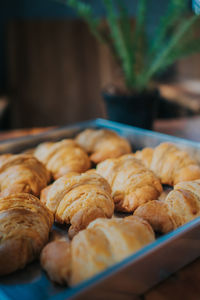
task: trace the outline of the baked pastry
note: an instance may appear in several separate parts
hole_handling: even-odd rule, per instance
[[[112,159],[108,159],[104,161],[97,165],[97,172],[101,175],[108,180],[112,190],[112,195],[115,205],[116,210],[121,211],[128,212],[132,212],[139,206],[144,203],[154,199],[158,198],[162,191],[162,186],[157,176],[150,170],[145,167],[141,161],[135,158],[133,154],[128,154],[118,158]]]
[[[39,196],[42,189],[46,187],[51,178],[50,173],[42,163],[37,160],[34,156],[26,154],[22,154],[14,155],[10,154],[0,155],[0,196],[2,197],[7,196],[13,193],[17,193],[22,192],[30,193],[36,196]]]
[[[86,130],[82,132],[76,137],[76,141],[79,145],[85,149],[85,151],[89,153],[91,161],[95,163],[96,164],[108,158],[115,158],[120,156],[131,152],[131,146],[129,142],[124,138],[121,137],[116,133],[112,131],[104,129],[97,130],[93,129],[86,129]]]
[[[17,194],[13,194],[7,197],[0,198],[0,269],[0,275],[8,274],[24,267],[28,263],[32,261],[39,256],[40,252],[44,245],[48,242],[49,232],[53,223],[53,216],[43,204],[33,195],[25,193],[21,193]]]
[[[72,224],[71,225],[68,233],[71,238],[80,230],[86,228],[91,221],[99,217],[107,217],[109,218],[113,215],[114,207],[113,199],[111,197],[111,190],[109,185],[104,178],[94,172],[89,171],[81,174],[77,173],[69,173],[59,178],[49,187],[44,190],[41,194],[41,200],[55,216],[55,220],[60,223]]]
[[[131,216],[124,218],[119,218],[105,219],[99,218],[90,223],[87,229],[80,231],[71,242],[59,241],[51,242],[44,248],[41,254],[41,264],[52,280],[61,284],[67,283],[72,286],[77,284],[82,281],[87,279],[100,272],[112,265],[137,251],[155,239],[154,232],[149,224],[141,219],[133,216]]]
[[[86,152],[71,139],[67,139],[57,142],[46,142],[39,145],[36,149],[34,153],[35,156],[46,165],[47,169],[53,173],[54,179],[56,179],[64,175],[69,172],[84,172],[90,168],[91,164],[88,156]]]
[[[152,226],[154,230],[162,233],[166,233],[173,230],[182,225],[192,220],[200,215],[200,180],[196,180],[194,181],[182,182],[175,185],[174,189],[169,193],[164,201],[160,201],[156,200],[152,201],[140,206],[134,213],[134,215],[138,216],[148,221]]]
[[[154,149],[150,148],[145,148],[141,151],[137,151],[135,154],[135,157],[142,160],[146,167],[147,167],[154,171],[156,175],[160,178],[163,184],[174,185],[179,182],[200,179],[200,167],[198,163],[185,151],[180,149],[171,143],[162,143]]]

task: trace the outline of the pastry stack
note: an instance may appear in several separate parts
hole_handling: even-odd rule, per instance
[[[40,262],[50,279],[60,284],[76,285],[137,251],[155,240],[155,232],[167,233],[200,215],[200,166],[189,154],[170,143],[163,143],[154,148],[147,148],[132,154],[130,143],[116,133],[109,130],[86,129],[73,139],[67,139],[56,142],[48,142],[38,145],[32,154],[7,154],[0,156],[0,215],[1,219],[0,228],[0,275],[8,274],[24,267],[30,262],[40,257]],[[66,232],[66,238],[58,239],[48,242],[53,222],[61,224]],[[175,188],[163,199],[163,185],[167,185]],[[116,217],[115,212],[123,212],[123,217]]]

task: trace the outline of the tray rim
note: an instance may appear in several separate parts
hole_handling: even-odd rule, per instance
[[[74,129],[81,126],[85,125],[88,126],[92,125],[93,126],[99,126],[104,127],[106,128],[112,126],[114,130],[115,129],[121,130],[122,129],[130,131],[134,130],[136,134],[145,134],[146,136],[153,137],[168,138],[176,143],[187,144],[191,146],[196,148],[200,148],[200,142],[187,139],[167,134],[154,131],[133,126],[101,118],[94,118],[96,119],[91,119],[87,121],[84,121],[71,124],[62,126],[60,126],[57,128],[50,129],[41,133],[33,134],[35,135],[26,135],[21,137],[11,138],[4,140],[0,141],[0,145],[8,144],[12,143],[21,142],[29,140],[31,141],[36,140],[40,138],[48,137],[48,135],[67,129]]]

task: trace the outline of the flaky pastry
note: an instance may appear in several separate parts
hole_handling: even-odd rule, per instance
[[[81,231],[75,236],[71,242],[57,241],[49,243],[43,250],[41,254],[41,262],[42,266],[52,280],[61,284],[67,283],[72,286],[77,284],[82,281],[87,279],[100,272],[112,265],[137,251],[155,239],[154,233],[150,225],[145,221],[137,217],[129,216],[131,217],[106,219],[99,218],[90,223],[87,229]]]
[[[80,133],[76,138],[76,142],[82,147],[90,154],[90,158],[94,163],[98,163],[108,158],[115,158],[120,156],[131,152],[131,148],[130,143],[126,139],[121,137],[116,133],[112,131],[104,129],[99,130],[91,129],[86,129],[86,130]]]
[[[154,149],[150,148],[144,148],[143,150],[135,152],[135,157],[142,160],[146,167],[147,167],[154,171],[156,175],[160,178],[163,184],[174,185],[179,182],[200,179],[200,167],[198,163],[185,151],[180,149],[171,143],[162,143]]]
[[[17,194],[13,194],[7,197],[0,198],[0,271],[0,275],[8,274],[24,267],[28,263],[32,261],[39,256],[41,250],[48,241],[49,236],[49,232],[53,223],[53,215],[35,196],[25,193],[19,193]]]
[[[60,223],[71,224],[69,231],[69,236],[72,237],[80,230],[85,228],[91,221],[99,217],[107,217],[109,218],[113,215],[114,207],[113,199],[111,197],[111,190],[109,185],[104,178],[94,172],[89,171],[81,174],[75,173],[69,173],[59,178],[49,187],[43,190],[41,194],[41,200],[55,216],[55,220]]]
[[[132,212],[139,206],[144,203],[157,198],[161,194],[162,190],[162,186],[157,176],[150,170],[145,167],[141,161],[135,158],[133,154],[129,154],[113,159],[108,159],[104,161],[97,165],[97,172],[101,175],[108,180],[112,190],[112,195],[115,205],[116,210],[121,211],[128,212]]]
[[[174,189],[169,193],[164,201],[154,200],[150,202],[140,206],[134,213],[134,215],[138,216],[148,221],[152,226],[154,230],[162,233],[166,233],[173,230],[182,225],[192,220],[200,215],[200,180],[196,180],[194,181],[182,182],[175,185]]]
[[[39,196],[42,189],[46,187],[51,178],[50,173],[42,163],[37,160],[34,156],[26,154],[20,154],[14,155],[10,154],[0,155],[0,197],[11,195],[9,194],[17,193],[21,192],[30,193],[36,196]]]
[[[91,164],[88,156],[86,152],[76,143],[70,139],[66,139],[58,142],[46,142],[39,145],[36,149],[34,153],[35,156],[46,165],[47,169],[53,173],[54,179],[56,179],[70,172],[84,172],[90,168]]]

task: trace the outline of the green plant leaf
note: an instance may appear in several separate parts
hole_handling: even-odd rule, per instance
[[[122,65],[122,69],[124,73],[126,84],[130,89],[132,85],[133,77],[132,65],[130,62],[130,58],[129,53],[127,47],[126,41],[124,37],[123,31],[119,23],[119,19],[116,13],[115,8],[115,7],[112,0],[103,0],[104,5],[106,10],[108,23],[113,43],[117,54],[120,59]]]
[[[200,39],[195,39],[197,40],[189,41],[189,42],[184,44],[184,46],[178,47],[172,53],[164,62],[161,67],[160,70],[165,69],[171,65],[178,60],[194,54],[198,52],[200,52]]]
[[[69,6],[73,8],[82,19],[87,23],[89,28],[91,32],[99,41],[104,43],[106,42],[99,29],[100,22],[99,18],[96,18],[93,14],[92,8],[90,4],[83,3],[82,1],[76,0],[57,0],[57,2],[59,2]]]
[[[101,0],[104,4],[106,12],[106,20],[108,24],[109,30],[105,28],[101,27],[101,20],[93,15],[92,6],[80,0],[56,0],[61,3],[67,4],[74,9],[77,13],[88,25],[91,32],[99,41],[104,43],[109,47],[111,52],[123,71],[125,82],[128,89],[140,91],[144,90],[155,75],[166,68],[178,59],[200,51],[200,39],[195,37],[195,31],[193,31],[193,26],[197,20],[200,20],[200,16],[189,16],[186,18],[188,10],[188,1],[184,0],[169,0],[169,4],[166,13],[160,20],[158,28],[150,46],[147,42],[147,30],[146,32],[147,15],[149,0],[138,0],[136,23],[133,34],[127,10],[123,0]]]
[[[139,2],[138,0],[137,18],[136,22],[134,35],[133,40],[133,52],[134,56],[133,61],[133,66],[136,76],[141,72],[145,64],[145,53],[147,44],[146,41],[147,41],[146,26],[147,10],[148,0],[140,0]]]
[[[179,24],[178,28],[174,34],[172,36],[170,40],[163,49],[157,53],[157,56],[148,69],[146,69],[144,73],[140,75],[140,85],[142,89],[154,75],[156,73],[163,69],[165,62],[165,61],[169,59],[172,52],[184,36],[198,19],[200,17],[196,16],[194,16],[190,18]]]
[[[131,23],[129,17],[128,12],[122,0],[116,0],[117,5],[119,14],[119,24],[121,28],[122,33],[124,38],[124,41],[126,45],[127,51],[129,52],[129,56],[131,60],[130,63],[133,63],[132,58],[133,58],[133,54],[132,47],[133,47],[132,40],[132,36]]]
[[[155,37],[153,41],[152,42],[150,49],[150,54],[151,58],[158,53],[156,52],[162,47],[163,43],[167,40],[168,36],[170,30],[173,30],[174,27],[177,22],[180,21],[181,15],[182,17],[185,12],[187,12],[187,5],[188,5],[187,1],[183,0],[170,0],[166,13],[163,17],[161,17],[160,23],[159,23],[157,28],[158,28],[154,35]]]

